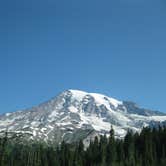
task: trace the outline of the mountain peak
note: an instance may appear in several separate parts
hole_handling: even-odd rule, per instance
[[[91,93],[79,90],[76,90],[70,89],[66,91],[71,92],[73,97],[80,101],[82,101],[88,96],[94,99],[97,104],[100,105],[106,105],[111,104],[116,107],[118,107],[118,105],[122,105],[123,102],[107,96],[102,94],[96,93]]]
[[[110,126],[112,125],[115,131],[116,137],[120,138],[124,137],[129,128],[135,132],[139,132],[143,127],[156,124],[161,123],[166,121],[166,116],[160,113],[145,109],[139,107],[131,102],[126,102],[115,99],[102,94],[85,92],[85,91],[69,89],[63,92],[59,95],[49,101],[27,110],[23,111],[18,111],[13,113],[2,115],[0,117],[0,131],[6,131],[7,128],[10,133],[16,134],[23,134],[28,140],[32,140],[57,141],[57,143],[63,140],[70,142],[74,140],[91,138],[93,132],[94,137],[97,134],[109,134]]]

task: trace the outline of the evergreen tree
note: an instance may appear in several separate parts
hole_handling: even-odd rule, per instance
[[[158,129],[144,128],[140,134],[136,133],[134,134],[130,131],[128,131],[124,139],[119,140],[115,139],[113,127],[112,129],[111,127],[109,139],[105,135],[99,137],[101,138],[96,137],[93,141],[91,140],[89,147],[85,148],[82,140],[74,144],[68,144],[63,141],[60,146],[55,148],[54,145],[49,145],[41,143],[20,143],[22,138],[18,143],[7,138],[7,132],[5,137],[0,138],[0,166],[166,166],[166,127],[162,126],[159,126]]]

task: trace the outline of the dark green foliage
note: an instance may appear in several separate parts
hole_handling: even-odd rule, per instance
[[[63,141],[60,146],[56,147],[46,145],[41,143],[29,144],[25,144],[15,143],[7,139],[7,132],[5,137],[0,139],[0,166],[166,166],[166,127],[160,127],[159,125],[158,129],[154,128],[152,129],[148,128],[144,128],[140,134],[136,133],[132,133],[132,131],[128,131],[128,132],[123,140],[119,140],[114,138],[114,131],[112,127],[110,133],[109,139],[105,136],[95,137],[94,141],[91,141],[89,146],[86,150],[82,141],[80,141],[73,145],[67,144]]]

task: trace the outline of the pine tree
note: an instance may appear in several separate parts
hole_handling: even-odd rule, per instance
[[[116,163],[117,156],[116,151],[116,144],[115,140],[113,127],[111,125],[110,135],[107,147],[107,152],[106,161],[108,165],[114,166]]]

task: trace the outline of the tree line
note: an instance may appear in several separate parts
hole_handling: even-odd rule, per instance
[[[113,128],[111,128],[109,138],[105,135],[98,137],[91,141],[89,146],[85,149],[83,142],[81,140],[77,143],[73,144],[68,144],[63,141],[59,146],[52,145],[52,146],[46,144],[40,143],[32,143],[26,144],[14,142],[7,138],[7,132],[5,137],[0,138],[0,166],[166,166],[166,127],[159,126],[158,128],[145,128],[139,133],[133,133],[129,129],[124,139],[115,139],[114,132]]]

